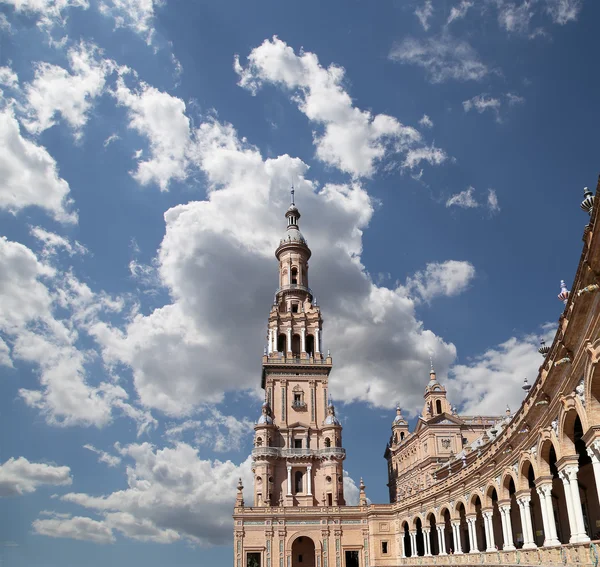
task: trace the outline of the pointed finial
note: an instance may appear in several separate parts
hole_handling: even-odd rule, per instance
[[[550,347],[547,346],[544,339],[542,338],[540,342],[540,347],[538,348],[538,352],[545,357],[548,353],[550,351]]]
[[[562,302],[566,305],[568,301],[569,293],[570,293],[566,286],[565,281],[561,279],[560,283],[561,291],[558,295],[559,300],[564,301]]]
[[[295,191],[293,183],[292,182],[291,191],[291,204],[294,205],[295,205],[295,202],[294,197]]]
[[[528,382],[527,378],[525,376],[524,382],[522,386],[522,389],[527,392],[531,389],[531,385]]]
[[[430,355],[430,379],[433,380],[435,379],[435,375],[436,376],[432,358]]]
[[[580,205],[581,209],[588,213],[591,216],[595,199],[593,194],[588,187],[584,187],[584,198]]]
[[[509,406],[507,404],[505,412],[507,416],[510,416],[511,415],[511,411]]]

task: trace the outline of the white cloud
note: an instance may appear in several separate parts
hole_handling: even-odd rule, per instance
[[[120,77],[114,94],[119,104],[127,108],[130,128],[149,140],[150,158],[144,161],[138,161],[137,170],[132,174],[140,184],[145,185],[156,182],[163,191],[168,190],[170,182],[174,180],[183,180],[187,177],[188,161],[187,154],[190,144],[190,122],[185,113],[186,105],[181,99],[170,95],[144,83],[135,91],[129,89],[125,84],[124,78]],[[141,158],[141,152],[135,159]]]
[[[14,366],[11,357],[10,348],[0,336],[0,365],[5,366],[9,368],[13,368]]]
[[[488,189],[487,205],[490,211],[490,212],[495,213],[500,211],[499,203],[498,200],[496,192],[492,189]]]
[[[418,131],[399,122],[396,118],[383,114],[373,114],[355,107],[349,95],[343,87],[345,73],[344,69],[333,64],[326,68],[322,67],[314,53],[300,51],[299,56],[284,42],[275,37],[252,50],[248,57],[248,64],[244,69],[236,55],[234,68],[239,77],[239,85],[255,93],[265,83],[271,83],[292,92],[292,99],[309,120],[323,127],[323,133],[315,132],[313,136],[317,158],[324,162],[356,177],[370,176],[375,172],[376,164],[391,154],[405,152],[421,144],[421,136]],[[440,155],[445,155],[442,150],[437,150]]]
[[[89,9],[89,4],[87,0],[0,0],[1,3],[13,6],[16,13],[22,13],[32,17],[37,17],[40,27],[49,28],[56,24],[64,24],[65,18],[64,12],[73,7],[85,9]]]
[[[462,81],[472,80],[478,81],[484,78],[490,71],[470,44],[463,40],[459,40],[446,33],[441,35],[420,40],[409,37],[394,46],[389,55],[389,59],[405,64],[416,65],[424,69],[431,83],[440,83],[451,79]]]
[[[533,6],[536,2],[526,0],[519,6],[510,2],[499,5],[498,21],[501,27],[506,31],[510,33],[519,33],[524,34],[529,31],[529,23],[534,14]]]
[[[531,385],[544,358],[537,352],[539,345],[539,335],[532,334],[519,337],[514,337],[476,357],[463,364],[455,364],[450,371],[450,380],[446,383],[451,401],[462,406],[462,412],[471,415],[499,415],[507,403],[513,411],[517,410],[525,395],[522,388],[524,378],[528,378]],[[551,341],[556,328],[552,323],[543,326],[542,335],[547,341]],[[498,388],[499,383],[502,387]]]
[[[34,531],[39,534],[55,538],[67,538],[85,541],[89,541],[101,544],[114,543],[115,539],[113,535],[110,527],[101,522],[85,517],[65,517],[61,514],[57,514],[53,517],[44,519],[36,519],[32,524]]]
[[[575,21],[577,18],[582,6],[582,0],[546,0],[547,10],[555,24],[564,25],[571,21]]]
[[[76,138],[82,137],[82,128],[87,122],[93,101],[103,92],[107,76],[115,70],[116,66],[113,61],[97,58],[102,52],[94,45],[82,42],[77,46],[69,49],[68,56],[71,73],[62,67],[43,62],[36,63],[34,80],[25,86],[24,93],[26,100],[26,116],[22,122],[30,132],[37,134],[53,126],[56,122],[56,115],[60,114],[73,130]]]
[[[422,118],[419,120],[419,124],[423,127],[428,128],[432,128],[434,124],[430,117],[426,114],[424,114]]]
[[[76,254],[87,254],[87,249],[77,241],[71,243],[68,238],[63,237],[55,233],[46,230],[38,226],[30,229],[30,234],[43,244],[42,256],[47,257],[56,254],[59,249],[64,249],[70,257]]]
[[[509,106],[513,106],[518,104],[522,104],[525,102],[525,98],[514,93],[509,92],[504,96],[506,96]]]
[[[463,101],[463,107],[465,112],[469,112],[472,108],[481,114],[487,110],[493,111],[497,117],[499,116],[498,112],[501,105],[500,100],[489,95],[485,94],[481,94],[475,96],[470,99]]]
[[[102,450],[98,449],[90,444],[85,444],[83,447],[88,450],[97,454],[98,456],[98,462],[102,462],[106,464],[110,467],[116,467],[121,461],[121,457],[114,455]]]
[[[40,390],[20,388],[19,393],[26,404],[40,410],[49,423],[56,425],[106,425],[112,418],[112,408],[116,406],[125,414],[135,419],[126,401],[128,393],[115,383],[107,382],[92,385],[88,381],[86,366],[95,354],[78,348],[79,333],[100,314],[119,311],[122,306],[104,295],[94,293],[70,273],[63,274],[52,267],[40,262],[33,252],[25,246],[2,237],[0,241],[0,331],[12,349],[12,361],[23,361],[38,367]],[[57,311],[68,314],[63,318],[56,318]]]
[[[57,164],[44,147],[38,145],[22,136],[18,123],[11,108],[0,109],[0,146],[4,148],[0,155],[0,207],[14,213],[30,206],[36,206],[46,209],[57,221],[73,223],[77,222],[77,214],[71,211],[72,201],[68,196],[70,191],[68,183],[58,175]]]
[[[403,166],[409,169],[412,169],[418,166],[424,161],[428,162],[431,165],[439,165],[447,159],[446,153],[442,150],[433,146],[429,147],[422,147],[408,150],[405,158],[403,162]]]
[[[415,305],[403,288],[393,289],[375,285],[360,263],[363,230],[367,227],[374,210],[370,196],[360,185],[326,185],[318,191],[305,176],[307,165],[286,155],[264,160],[256,148],[239,139],[232,126],[207,121],[195,133],[191,158],[208,180],[208,199],[177,206],[165,212],[166,230],[156,264],[163,285],[168,289],[172,301],[147,315],[137,313],[123,330],[98,321],[89,330],[102,346],[103,359],[108,366],[123,363],[131,367],[137,395],[143,405],[179,417],[191,416],[200,406],[221,402],[225,392],[258,387],[259,381],[252,367],[262,353],[268,312],[276,282],[273,253],[285,228],[284,213],[289,197],[286,187],[294,179],[302,215],[302,227],[312,248],[311,283],[326,313],[325,348],[332,348],[337,371],[332,374],[331,389],[336,398],[346,401],[359,399],[386,407],[401,393],[416,405],[422,396],[421,376],[427,376],[429,353],[433,351],[441,369],[455,357],[455,348],[428,330],[415,318]]]
[[[429,24],[429,20],[433,14],[434,10],[432,0],[426,0],[422,6],[416,8],[414,13],[417,18],[425,31],[428,31],[430,26]]]
[[[112,143],[120,139],[119,135],[115,133],[114,133],[107,137],[103,143],[103,145],[105,148],[109,146]]]
[[[457,194],[452,195],[446,202],[446,207],[457,206],[463,208],[475,208],[479,206],[479,203],[475,199],[473,195],[474,191],[474,187],[468,187],[467,189]]]
[[[455,296],[465,291],[475,276],[475,268],[470,262],[449,260],[441,263],[428,263],[424,271],[419,271],[407,279],[405,286],[408,294],[423,301],[428,302],[437,297],[443,296],[450,297]]]
[[[147,443],[129,445],[121,449],[122,457],[134,460],[127,472],[127,488],[100,497],[77,493],[66,494],[62,499],[98,512],[102,517],[102,521],[91,524],[93,534],[101,534],[102,541],[109,542],[114,538],[113,530],[117,530],[125,536],[136,540],[168,543],[182,539],[200,545],[222,545],[230,541],[233,524],[231,513],[235,500],[238,477],[242,477],[245,486],[246,501],[250,504],[254,477],[251,472],[251,456],[238,466],[229,461],[224,462],[200,459],[197,449],[181,442],[172,447],[158,449]],[[57,519],[49,526],[46,520],[37,520],[34,529],[46,535],[63,534],[55,537],[75,537],[79,539],[93,539],[93,537],[83,537],[78,529],[73,529],[71,519]]]
[[[353,506],[357,506],[359,503],[360,492],[359,488],[346,470],[343,470],[343,484],[344,494],[346,505]]]
[[[156,32],[154,26],[155,8],[162,6],[165,2],[162,0],[108,0],[99,4],[100,12],[106,16],[114,18],[116,27],[128,27],[141,36],[150,45]]]
[[[62,486],[72,484],[72,479],[70,473],[70,468],[66,466],[58,466],[41,463],[33,463],[24,457],[8,459],[5,463],[0,464],[0,497],[15,496],[35,492],[39,486],[43,485]]]
[[[230,415],[225,415],[213,406],[200,409],[204,415],[203,420],[187,420],[179,424],[169,426],[164,434],[171,439],[178,439],[185,431],[195,431],[194,440],[196,444],[209,447],[217,452],[239,451],[241,447],[253,430],[253,422],[245,418],[239,419]]]
[[[447,25],[457,20],[462,19],[465,17],[469,9],[474,6],[474,2],[470,0],[463,0],[457,5],[452,7],[447,21]]]
[[[14,89],[18,88],[18,76],[11,68],[7,66],[2,66],[4,67],[0,67],[0,84],[8,87]]]

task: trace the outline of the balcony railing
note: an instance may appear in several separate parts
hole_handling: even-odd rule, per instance
[[[346,453],[344,448],[338,447],[331,447],[318,449],[302,448],[287,448],[265,447],[257,447],[252,450],[252,456],[256,457],[260,456],[265,457],[325,457],[334,456],[340,458],[345,458]]]
[[[276,290],[276,294],[278,294],[284,291],[301,291],[306,292],[312,296],[312,290],[308,287],[303,285],[297,284],[285,284],[287,285],[283,285]]]
[[[276,356],[268,356],[267,361],[270,364],[304,364],[308,365],[319,364],[329,364],[326,358],[322,359],[307,358],[295,357],[286,357],[281,353]]]
[[[296,410],[306,410],[307,406],[307,404],[303,401],[294,400],[292,403],[292,408]]]

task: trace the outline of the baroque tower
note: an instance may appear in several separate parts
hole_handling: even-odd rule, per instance
[[[346,455],[342,445],[342,428],[335,414],[334,406],[328,398],[328,377],[332,367],[332,357],[323,355],[322,318],[320,310],[308,284],[310,249],[299,228],[300,213],[294,202],[294,192],[292,189],[292,202],[286,212],[287,229],[275,252],[279,265],[279,280],[268,320],[267,343],[262,362],[262,386],[265,391],[265,400],[260,417],[256,425],[253,455],[254,461],[254,506],[285,506],[345,505],[342,462]]]

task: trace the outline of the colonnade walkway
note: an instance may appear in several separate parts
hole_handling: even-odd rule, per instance
[[[477,552],[446,555],[417,556],[402,558],[392,567],[408,565],[421,565],[425,567],[432,565],[470,565],[474,566],[489,565],[551,567],[573,566],[584,567],[597,567],[599,562],[600,540],[584,543],[568,544],[552,547],[542,547],[535,549],[525,549],[507,551]]]

